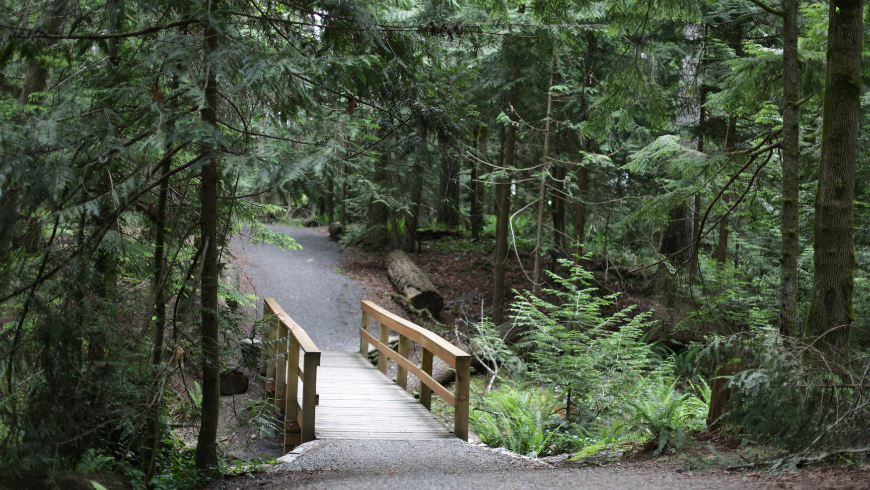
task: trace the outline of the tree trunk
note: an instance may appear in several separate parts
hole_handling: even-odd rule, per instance
[[[729,234],[729,220],[726,214],[721,219],[719,225],[719,233],[717,245],[714,258],[720,266],[724,266],[727,258],[727,250]],[[737,116],[731,115],[728,122],[725,141],[725,152],[733,158],[737,156],[733,154],[736,149],[736,132]],[[733,42],[735,57],[740,58],[744,56],[743,47],[743,26],[736,28],[736,36]],[[726,204],[730,202],[729,193],[725,193],[722,197],[722,202]]]
[[[504,299],[505,279],[509,246],[508,239],[508,223],[510,219],[511,195],[512,180],[509,170],[513,168],[514,162],[516,128],[513,123],[515,116],[511,110],[510,118],[512,123],[507,126],[504,150],[504,169],[497,185],[498,202],[499,206],[496,229],[497,237],[492,307],[492,321],[497,325],[504,321]],[[516,100],[516,94],[512,91],[510,98],[511,106],[515,106]]]
[[[334,180],[330,174],[327,178],[327,186],[326,205],[327,223],[332,223],[334,220],[335,209],[334,202]]]
[[[705,150],[706,118],[706,110],[704,106],[710,87],[704,83],[704,71],[706,63],[705,53],[702,48],[700,56],[697,79],[700,85],[699,96],[699,116],[697,130],[697,150],[702,154]],[[701,198],[700,193],[696,193],[693,198],[694,210],[693,209],[692,238],[692,255],[690,265],[690,282],[694,282],[697,277],[699,265],[700,230],[701,212]],[[708,35],[709,26],[705,24],[703,46],[706,46]]]
[[[203,358],[201,421],[196,450],[196,466],[204,475],[218,475],[217,439],[220,405],[220,374],[218,308],[217,202],[218,194],[218,160],[215,148],[205,147],[203,151],[208,163],[203,167],[201,177],[201,208],[200,227],[201,239],[205,241],[202,272],[201,299],[202,307],[201,346]],[[217,129],[217,82],[214,70],[208,70],[205,91],[205,99],[206,105],[201,111],[202,120]],[[205,59],[212,62],[211,57],[218,47],[218,32],[213,20],[205,26]],[[217,10],[217,0],[213,0],[209,5],[209,11]]]
[[[418,247],[418,243],[417,230],[419,226],[419,217],[421,206],[423,179],[424,181],[423,168],[419,163],[415,162],[411,172],[410,208],[406,215],[405,222],[405,239],[404,250],[409,253],[415,252]]]
[[[387,224],[389,217],[389,211],[386,204],[379,199],[373,198],[368,207],[368,219],[367,221],[364,242],[365,247],[368,251],[381,250],[385,249],[391,241],[387,229]],[[385,151],[376,162],[373,180],[374,184],[378,187],[378,192],[382,192],[387,185],[388,177],[388,167],[390,159],[389,151]]]
[[[848,369],[850,327],[855,318],[852,300],[854,286],[853,271],[855,260],[853,245],[853,217],[856,153],[860,114],[862,38],[863,28],[863,2],[859,0],[831,0],[829,16],[826,82],[824,92],[821,154],[815,210],[813,287],[807,321],[807,336],[828,358],[829,362],[838,362],[844,369]]]
[[[783,0],[783,136],[782,145],[781,254],[780,259],[781,269],[779,329],[782,335],[796,334],[798,257],[800,253],[799,232],[799,191],[800,187],[799,164],[800,153],[799,142],[799,88],[798,43],[798,0]]]
[[[548,172],[548,157],[550,130],[550,120],[552,105],[552,98],[551,89],[553,84],[555,61],[555,55],[551,60],[551,66],[548,90],[543,152],[542,165],[539,190],[538,217],[536,236],[536,241],[533,286],[533,295],[538,296],[540,295],[542,283],[542,276],[541,265],[544,211],[547,198],[546,188],[546,184]]]
[[[428,309],[433,316],[437,316],[443,307],[443,299],[435,286],[421,269],[415,265],[406,252],[399,250],[395,250],[386,255],[384,260],[389,280],[400,293],[417,309]]]
[[[339,221],[346,226],[347,223],[347,218],[345,201],[347,198],[347,178],[346,175],[342,182],[341,196],[340,213]]]
[[[555,254],[556,257],[564,257],[565,217],[565,187],[564,183],[567,175],[567,170],[565,166],[560,164],[556,164],[553,169],[554,180],[553,185],[556,191],[551,196],[552,203],[551,210],[553,225],[553,238]],[[557,269],[554,262],[553,270]]]
[[[588,174],[588,167],[585,163],[577,168],[578,191],[577,202],[575,206],[574,219],[574,235],[573,239],[574,243],[574,255],[581,255],[583,250],[582,244],[585,238],[585,230],[587,219],[587,206],[586,202],[587,198],[589,181]]]
[[[483,216],[483,186],[478,177],[479,162],[474,159],[470,159],[471,165],[471,175],[469,199],[471,216],[470,215],[472,239],[479,240],[482,227],[484,223]],[[483,158],[486,159],[487,129],[484,125],[477,128],[476,143],[477,148]]]
[[[711,389],[711,397],[706,422],[709,431],[714,431],[724,425],[721,418],[726,409],[732,393],[731,389],[726,387],[730,380],[725,378],[734,375],[737,369],[737,363],[735,362],[719,367],[716,372],[716,377],[713,381]]]
[[[448,226],[457,227],[460,223],[460,212],[459,193],[460,189],[459,174],[459,160],[446,149],[446,154],[442,157],[441,166],[439,194],[440,198],[437,214],[437,222]]]
[[[18,104],[25,105],[35,101],[30,100],[33,93],[43,91],[47,88],[46,84],[48,80],[49,73],[42,60],[38,55],[27,65],[22,90],[19,96]],[[41,18],[43,22],[41,30],[48,33],[59,34],[66,17],[65,12],[71,0],[53,0],[42,13]],[[42,42],[47,46],[54,46],[58,41],[49,39]]]
[[[691,247],[693,235],[693,222],[692,218],[693,212],[692,208],[685,202],[684,202],[669,210],[668,222],[664,231],[660,249],[660,253],[668,258],[671,263],[675,265],[679,265],[691,258]]]
[[[728,216],[724,215],[720,220],[719,224],[718,241],[714,256],[715,259],[720,266],[724,265],[727,257],[727,248],[729,232],[728,227]],[[726,131],[725,146],[725,152],[730,155],[734,152],[736,145],[736,125],[737,117],[732,115],[729,118],[728,126]],[[728,203],[729,201],[727,194],[723,194],[722,199],[723,203]]]
[[[159,186],[157,213],[155,224],[155,245],[153,261],[154,315],[154,343],[152,349],[152,363],[155,367],[159,367],[162,361],[164,342],[164,333],[166,325],[166,306],[167,300],[164,287],[166,236],[166,213],[168,196],[169,180],[167,176],[171,169],[172,158],[165,158],[161,166],[161,176],[162,180]],[[151,475],[154,467],[159,439],[159,405],[151,411],[147,429],[145,448],[143,455],[143,470],[147,477]]]

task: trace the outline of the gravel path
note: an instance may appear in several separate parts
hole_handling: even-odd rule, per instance
[[[716,472],[701,474],[675,471],[655,464],[612,465],[592,468],[555,468],[543,462],[460,441],[349,440],[345,441],[316,441],[300,446],[292,453],[280,460],[287,461],[253,480],[231,479],[218,483],[212,490],[246,489],[251,490],[308,489],[505,489],[708,489],[843,488],[806,481],[784,481],[780,479],[759,479],[743,474]]]
[[[274,297],[292,319],[302,327],[321,350],[356,350],[359,346],[359,328],[361,316],[359,303],[363,298],[362,290],[354,280],[340,272],[338,261],[340,256],[338,244],[329,240],[319,229],[283,226],[268,226],[273,231],[283,233],[295,239],[303,249],[283,251],[272,245],[252,245],[238,239],[233,240],[232,247],[235,254],[241,256],[247,265],[244,271],[253,283],[260,298]],[[262,312],[262,300],[258,304],[258,310]]]
[[[811,488],[866,489],[869,480],[863,472],[856,480],[847,474],[838,480],[793,477],[762,478],[752,475],[714,471],[695,473],[677,470],[677,465],[661,464],[656,461],[589,468],[559,467],[504,451],[454,440],[403,441],[399,440],[318,440],[298,447],[270,471],[251,477],[228,478],[213,485],[210,490],[346,489],[530,489],[570,488],[575,489],[735,489]],[[287,234],[303,246],[302,250],[282,251],[272,246],[253,246],[234,239],[233,250],[245,265],[244,272],[252,282],[258,297],[274,297],[288,314],[307,331],[317,346],[323,350],[354,350],[358,347],[359,303],[363,293],[356,281],[340,273],[338,246],[317,229],[271,226],[272,230]]]

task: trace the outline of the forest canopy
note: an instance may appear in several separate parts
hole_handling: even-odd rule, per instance
[[[712,385],[711,426],[724,422],[793,450],[866,448],[870,317],[870,176],[863,2],[791,0],[634,1],[370,0],[2,0],[0,7],[0,300],[0,467],[123,473],[142,486],[183,485],[170,425],[178,399],[168,394],[167,381],[182,372],[195,373],[200,390],[198,443],[188,467],[218,475],[219,374],[232,349],[223,339],[248,320],[230,304],[249,305],[257,300],[221,280],[232,236],[293,250],[296,242],[267,224],[311,220],[344,225],[343,244],[374,252],[398,249],[417,254],[433,236],[482,255],[492,293],[468,306],[485,338],[495,343],[499,326],[518,320],[529,334],[512,346],[497,345],[501,362],[527,348],[536,380],[567,401],[606,384],[600,361],[574,353],[604,345],[633,349],[630,373],[646,373],[647,348],[657,342],[701,354],[694,372]],[[564,313],[579,297],[594,310],[587,319]],[[527,292],[505,274],[514,263],[533,285]],[[551,338],[562,339],[576,349],[547,351]],[[577,359],[563,379],[559,361]],[[786,405],[791,415],[767,416]],[[815,430],[801,426],[811,415]],[[729,382],[712,383],[723,372]]]

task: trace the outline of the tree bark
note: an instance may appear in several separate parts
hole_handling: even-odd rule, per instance
[[[345,176],[342,183],[340,211],[340,215],[339,220],[342,224],[347,224],[347,218],[345,201],[347,198],[347,177]]]
[[[368,207],[368,217],[364,241],[365,247],[368,251],[382,250],[386,248],[390,242],[390,239],[387,228],[387,224],[389,217],[389,211],[386,204],[382,201],[373,197]],[[379,188],[379,192],[386,188],[389,176],[388,171],[388,167],[390,160],[390,155],[389,151],[385,151],[375,163],[375,172],[373,177],[373,181]]]
[[[446,154],[442,158],[441,162],[440,185],[439,192],[440,200],[438,208],[437,221],[439,223],[454,227],[460,226],[460,204],[459,159],[448,150],[446,150]]]
[[[496,228],[497,238],[492,307],[492,321],[497,325],[504,321],[504,299],[505,279],[509,246],[508,239],[508,224],[510,217],[512,179],[510,173],[514,163],[516,128],[513,123],[515,116],[511,110],[510,117],[512,123],[508,125],[506,131],[504,151],[504,167],[503,174],[497,185],[498,191],[498,215]],[[512,90],[510,97],[511,107],[515,106],[516,100],[516,93]]]
[[[327,223],[332,223],[334,220],[335,209],[334,202],[335,202],[334,197],[334,181],[331,175],[327,175],[327,186],[326,205]]]
[[[533,294],[538,297],[541,293],[542,279],[541,263],[542,249],[543,227],[544,211],[547,197],[546,188],[546,184],[548,172],[548,157],[550,129],[550,119],[552,107],[552,98],[551,89],[553,84],[555,61],[555,55],[551,60],[551,66],[548,90],[543,152],[541,175],[540,179],[538,211],[535,255],[533,285]]]
[[[405,231],[404,250],[409,253],[415,252],[418,248],[418,239],[417,232],[419,225],[419,219],[422,197],[422,189],[424,177],[424,168],[417,162],[415,162],[411,172],[410,208],[406,215],[405,222]]]
[[[428,309],[431,314],[437,317],[443,307],[444,300],[428,277],[411,259],[405,251],[395,250],[386,255],[384,260],[389,280],[400,293],[405,296],[416,309]]]
[[[850,326],[854,319],[852,297],[854,286],[853,270],[855,263],[853,244],[853,217],[856,153],[860,114],[862,38],[863,28],[863,0],[831,0],[829,18],[826,80],[824,92],[821,154],[815,210],[813,287],[807,321],[807,336],[831,362],[838,362],[844,369],[848,367]]]
[[[799,190],[800,186],[799,167],[800,150],[799,145],[799,76],[798,53],[798,0],[783,0],[783,7],[783,132],[782,149],[781,252],[780,259],[781,269],[779,329],[782,335],[793,335],[796,330],[798,258],[800,253],[799,234]]]
[[[717,246],[714,254],[714,258],[721,267],[725,264],[727,256],[727,248],[729,232],[728,225],[728,216],[726,215],[719,220],[719,226]],[[728,126],[726,131],[725,146],[725,152],[732,155],[736,146],[736,125],[737,117],[732,115],[729,118]],[[727,194],[723,194],[722,201],[725,203],[729,202]]]
[[[478,173],[479,165],[478,161],[474,159],[470,159],[471,165],[471,179],[469,187],[470,191],[469,196],[471,217],[470,215],[472,239],[479,240],[482,227],[484,223],[483,216],[483,205],[482,201],[483,195],[483,186],[479,179]],[[486,159],[487,129],[484,125],[477,128],[476,143],[477,148],[483,158]]]
[[[201,207],[200,228],[201,240],[207,240],[203,258],[201,294],[202,311],[201,344],[203,359],[201,421],[195,457],[197,468],[205,474],[213,476],[218,474],[217,439],[220,405],[220,376],[218,306],[218,273],[217,234],[218,162],[216,149],[207,146],[202,149],[209,162],[202,168],[201,181]],[[201,111],[201,119],[217,131],[217,81],[214,69],[208,69],[205,91],[206,104]],[[213,19],[205,26],[205,61],[213,63],[212,56],[218,48],[218,32]],[[217,0],[209,2],[209,11],[217,10]]]
[[[582,244],[585,238],[585,230],[587,219],[587,206],[586,201],[589,188],[589,176],[588,165],[584,164],[577,169],[578,190],[577,201],[575,206],[574,217],[574,235],[573,239],[574,243],[574,255],[581,255],[583,249]]]

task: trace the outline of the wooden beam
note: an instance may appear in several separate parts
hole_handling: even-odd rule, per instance
[[[303,380],[303,398],[302,409],[301,438],[303,443],[308,442],[315,439],[315,417],[316,395],[316,384],[317,368],[320,364],[320,360],[321,354],[319,350],[315,352],[310,352],[306,351],[304,355],[304,368],[305,376]]]
[[[379,340],[380,344],[389,346],[389,327],[383,323],[380,323],[379,336]],[[380,355],[378,357],[378,368],[382,373],[386,375],[388,368],[388,357]]]
[[[454,427],[454,434],[459,438],[467,442],[468,440],[469,421],[470,375],[470,358],[457,358],[455,391],[456,401],[454,405],[455,411],[454,418],[455,422]]]
[[[398,346],[398,354],[403,358],[407,359],[409,352],[409,341],[408,337],[400,334]],[[397,367],[397,382],[403,389],[407,389],[407,383],[408,371],[401,365]]]
[[[276,357],[276,371],[275,380],[276,384],[275,395],[276,405],[285,400],[287,391],[287,382],[288,358],[287,360],[288,331],[285,325],[279,323]]]
[[[288,363],[287,384],[285,408],[285,426],[288,421],[295,421],[297,417],[297,405],[299,378],[302,374],[299,364],[299,347],[294,338],[288,339],[288,347],[287,351]]]
[[[362,311],[367,313],[378,322],[407,337],[433,353],[443,360],[451,367],[456,367],[456,358],[468,357],[470,360],[470,355],[451,344],[439,336],[427,330],[397,316],[369,301],[361,301]]]
[[[304,352],[308,353],[321,352],[313,342],[305,331],[294,321],[287,314],[273,298],[266,298],[264,301],[265,304],[278,319],[282,323],[283,323],[297,341]]]
[[[370,331],[371,316],[363,310],[362,315],[362,330]],[[362,336],[360,339],[360,354],[365,357],[369,356],[368,355],[368,342]]]
[[[421,357],[421,370],[430,377],[431,377],[433,369],[433,356],[432,352],[424,348]],[[431,410],[431,397],[432,391],[426,384],[421,382],[420,385],[420,402],[427,410]]]
[[[410,373],[416,376],[420,379],[421,383],[426,385],[434,392],[445,400],[451,406],[455,406],[455,396],[435,380],[428,374],[424,372],[410,361],[402,357],[386,345],[377,340],[367,332],[360,329],[360,334],[367,337],[368,341],[377,348],[380,353],[394,360],[398,364],[406,369]]]

